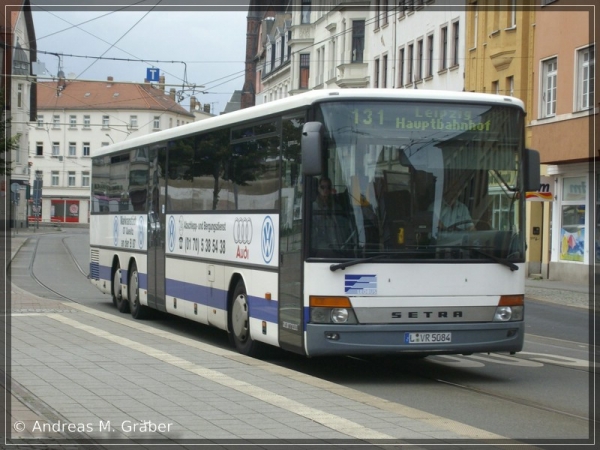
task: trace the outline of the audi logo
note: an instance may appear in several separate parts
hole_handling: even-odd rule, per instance
[[[253,227],[251,218],[236,218],[234,222],[233,231],[233,236],[235,244],[244,244],[246,245],[252,243]]]

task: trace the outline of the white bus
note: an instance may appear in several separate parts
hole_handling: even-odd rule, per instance
[[[344,90],[318,90],[171,129],[99,149],[93,158],[90,238],[92,283],[112,297],[117,309],[142,319],[154,308],[227,331],[239,352],[250,355],[269,345],[308,356],[411,353],[422,355],[521,351],[524,339],[525,191],[539,188],[539,153],[524,147],[525,108],[519,99],[498,95],[418,90],[352,89]]]

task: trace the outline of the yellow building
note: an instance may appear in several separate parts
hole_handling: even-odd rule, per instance
[[[523,100],[528,113],[533,110],[533,98],[534,70],[533,63],[536,8],[532,2],[530,7],[524,7],[522,2],[506,2],[506,6],[499,6],[497,1],[479,1],[467,0],[466,18],[465,91],[481,92],[513,96]],[[542,250],[544,243],[549,238],[544,239],[544,233],[547,227],[542,226],[544,213],[542,204],[533,204],[527,202],[527,248],[528,274],[540,274],[545,258],[547,263],[547,251]],[[526,132],[526,146],[531,147],[532,137],[529,126]]]

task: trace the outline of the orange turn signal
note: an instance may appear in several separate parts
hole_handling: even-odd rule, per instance
[[[524,295],[504,295],[500,297],[500,302],[499,300],[498,306],[523,306],[524,304]]]
[[[349,298],[345,297],[338,297],[316,296],[310,296],[309,302],[311,307],[319,307],[342,308],[352,308]]]

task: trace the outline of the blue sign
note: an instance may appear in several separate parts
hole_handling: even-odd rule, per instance
[[[159,82],[160,78],[160,69],[158,68],[147,68],[147,72],[146,79],[150,82]]]

